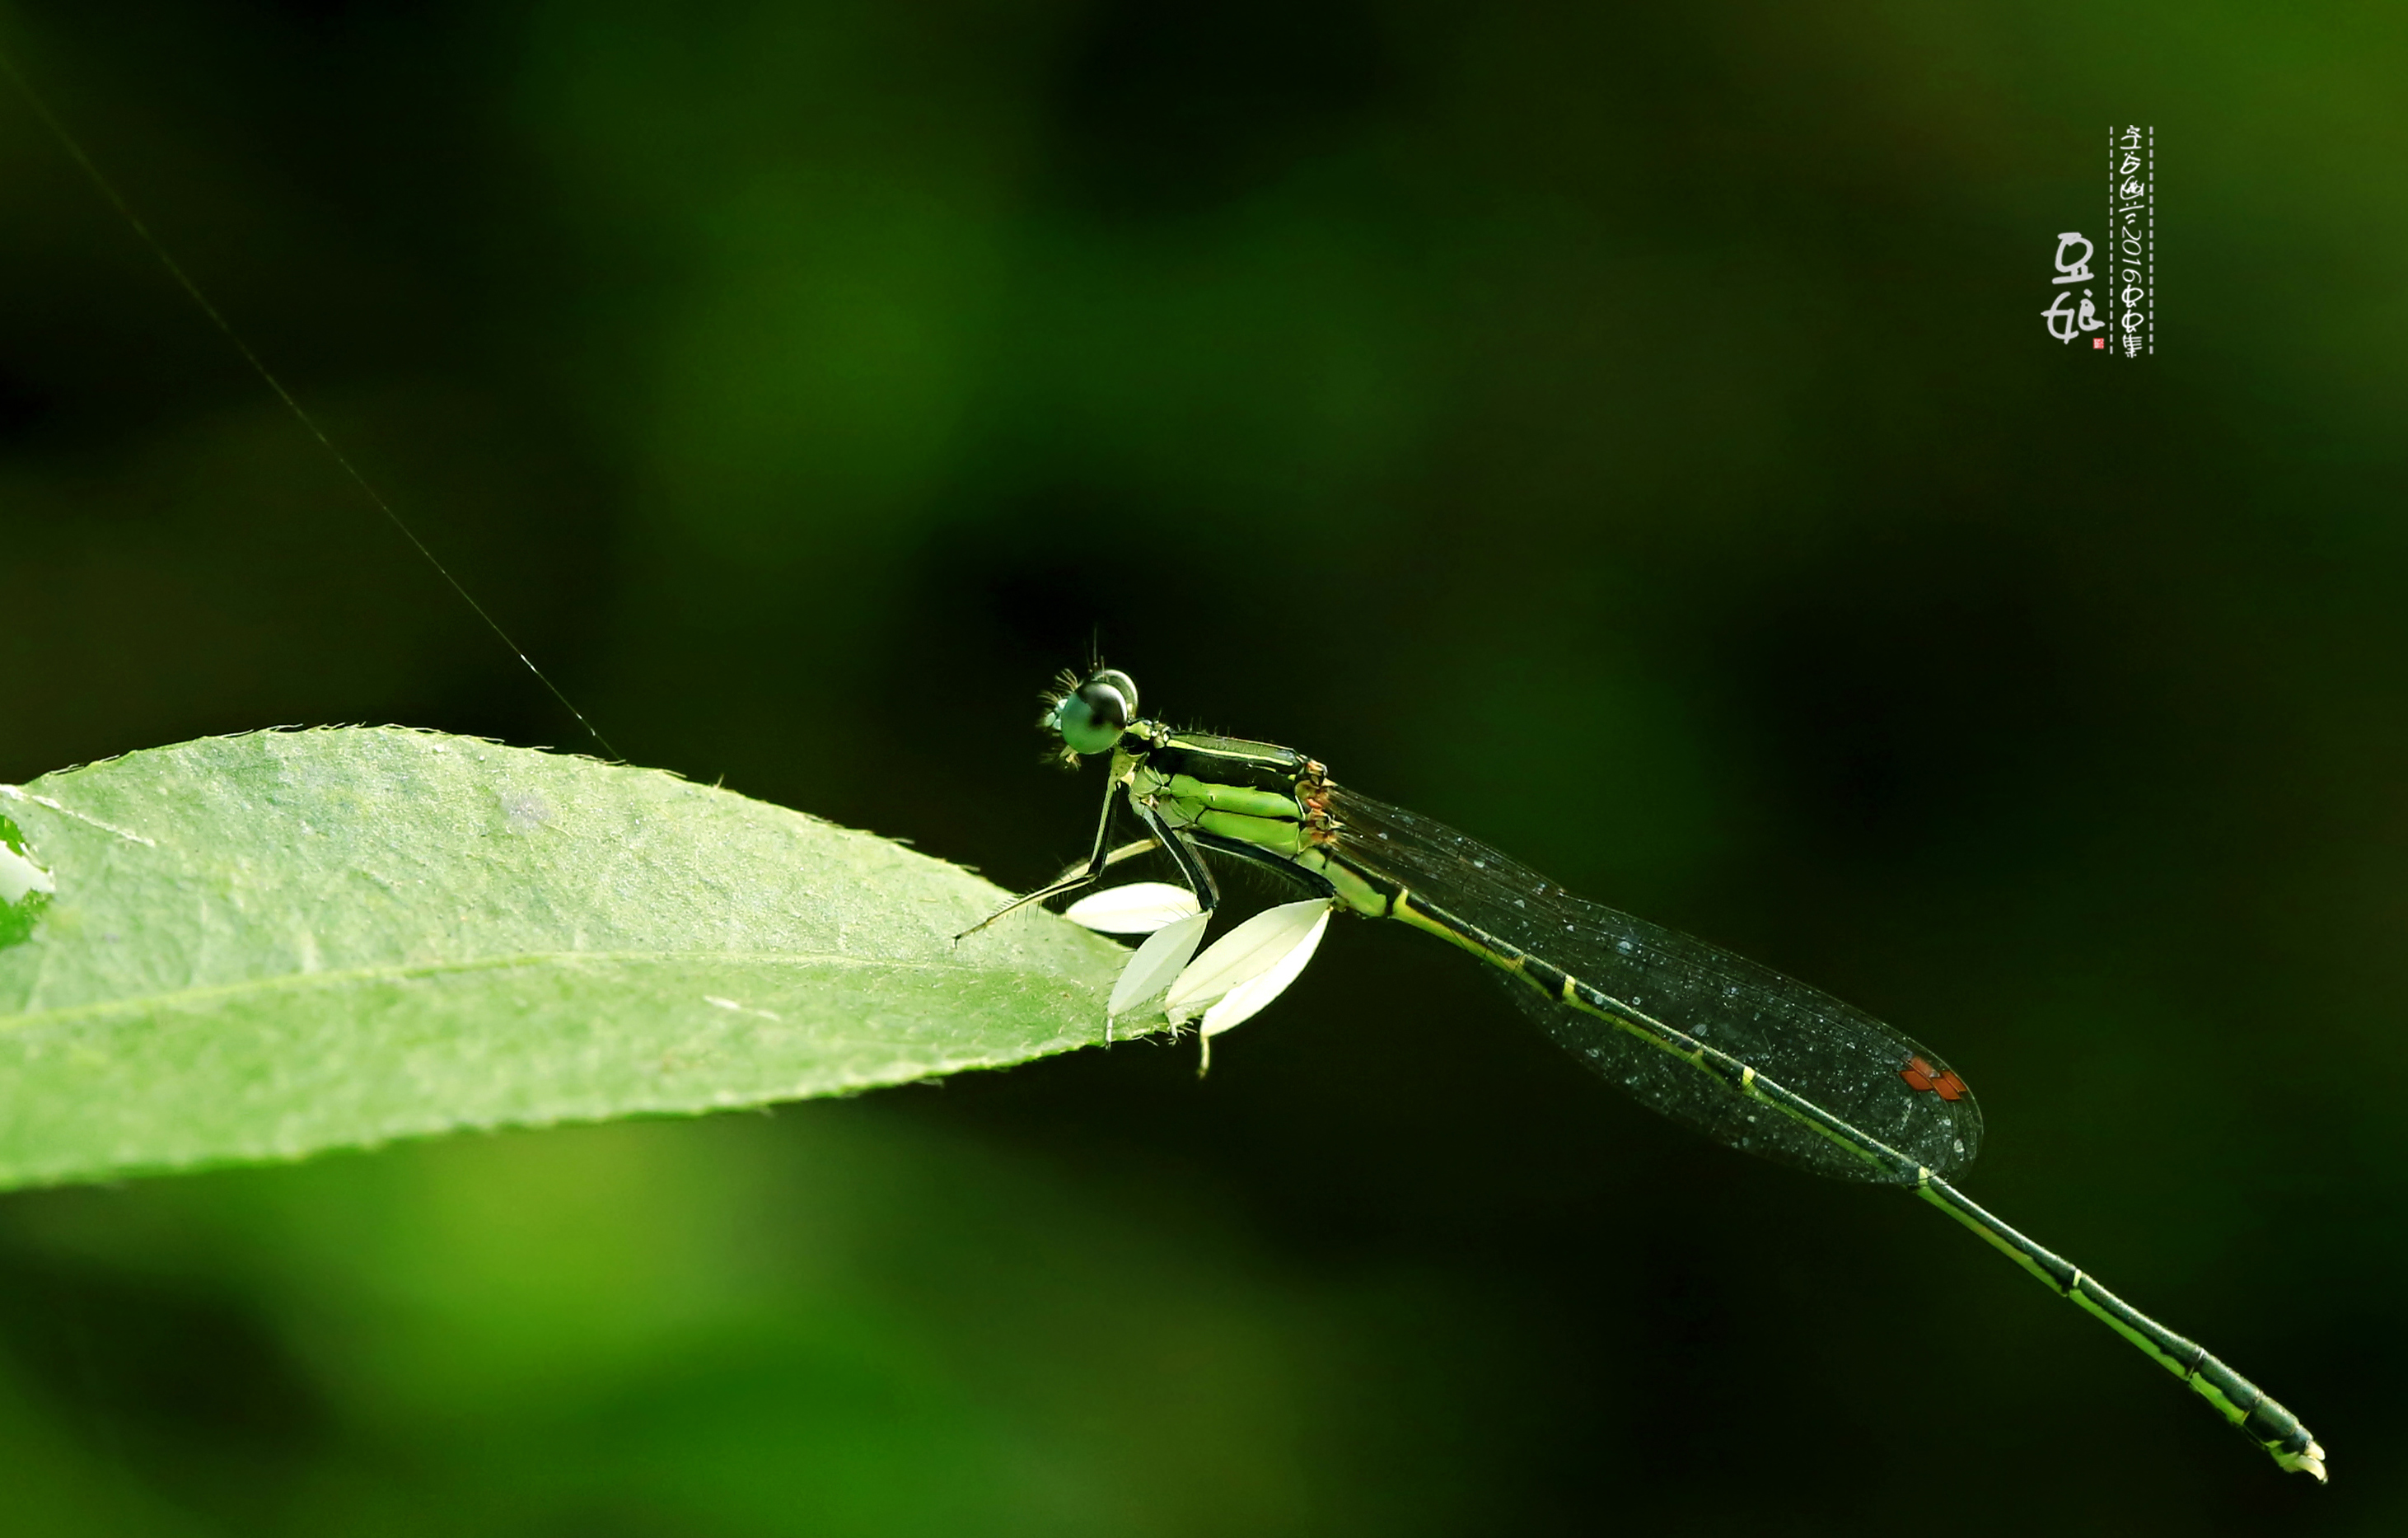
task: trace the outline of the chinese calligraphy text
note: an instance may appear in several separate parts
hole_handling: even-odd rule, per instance
[[[2111,125],[2109,153],[2110,250],[2108,254],[2109,322],[2114,345],[2126,358],[2154,353],[2154,128],[2130,124],[2119,129]]]
[[[2099,319],[2091,287],[2082,288],[2077,307],[2073,289],[2062,285],[2095,282],[2089,265],[2096,252],[2095,244],[2077,231],[2060,232],[2055,263],[2058,274],[2051,281],[2060,286],[2051,306],[2042,312],[2050,335],[2062,342],[2071,342],[2079,335],[2100,330],[2108,323]]]

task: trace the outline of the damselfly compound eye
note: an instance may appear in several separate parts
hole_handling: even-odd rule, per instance
[[[1128,683],[1125,674],[1109,672],[1098,674],[1064,697],[1054,712],[1054,725],[1069,751],[1083,756],[1111,751],[1130,721],[1134,706],[1134,684],[1125,693],[1111,681]]]
[[[1138,689],[1132,678],[1123,671],[1110,668],[1099,668],[1089,676],[1085,686],[1100,685],[1116,691],[1124,702],[1129,718],[1134,719],[1140,711]]]

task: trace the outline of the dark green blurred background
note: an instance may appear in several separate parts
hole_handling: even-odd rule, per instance
[[[1034,691],[1096,640],[1172,720],[1305,747],[1354,785],[1455,823],[1600,898],[1728,943],[1855,999],[1947,1052],[1982,1094],[1992,1131],[1970,1189],[2290,1402],[2333,1456],[2331,1490],[2284,1474],[2136,1353],[1917,1203],[1744,1159],[1629,1107],[1533,1034],[1459,955],[1357,925],[1197,1084],[1190,1051],[1140,1045],[778,1114],[456,1140],[282,1168],[0,1199],[0,1524],[12,1533],[970,1534],[2403,1531],[2401,1438],[2408,658],[2401,414],[2408,402],[2408,36],[2398,7],[1747,5],[1599,9],[1500,5],[70,3],[12,0],[0,38],[241,332],[624,755],[890,834],[1022,887],[1083,848],[1098,786],[1038,766]],[[13,97],[0,105],[0,564],[8,608],[0,778],[275,722],[393,722],[593,747],[264,391]],[[2160,351],[2128,364],[2044,336],[2057,231],[2100,232],[2109,121],[2158,129]]]

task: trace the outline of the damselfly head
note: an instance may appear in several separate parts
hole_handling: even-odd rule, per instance
[[[1059,738],[1068,755],[1082,756],[1110,752],[1139,710],[1137,686],[1125,672],[1100,668],[1078,682],[1066,674],[1059,695],[1049,696],[1049,709],[1040,725]]]

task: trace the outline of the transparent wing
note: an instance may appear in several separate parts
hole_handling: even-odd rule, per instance
[[[1942,1175],[1963,1169],[1978,1155],[1983,1128],[1979,1106],[1942,1058],[1859,1010],[1799,982],[1690,937],[1570,895],[1555,884],[1441,824],[1333,786],[1328,801],[1343,855],[1458,918],[1577,977],[1621,1003],[1638,1020],[1661,1022],[1725,1053],[1827,1112]],[[1515,985],[1512,994],[1560,1045],[1654,1109],[1735,1147],[1840,1178],[1870,1182],[1890,1178],[1818,1133],[1624,1029]]]

